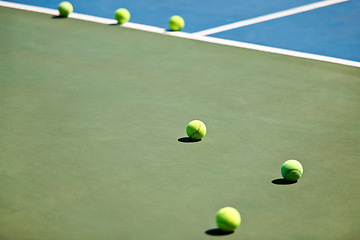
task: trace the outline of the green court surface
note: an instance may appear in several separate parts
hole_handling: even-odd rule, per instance
[[[186,240],[215,239],[271,240],[356,239],[360,234],[360,145],[360,69],[351,67],[213,44],[124,28],[117,25],[105,25],[4,8],[0,8],[0,72],[0,240],[15,240],[129,239]],[[215,217],[217,210],[226,206],[233,206],[241,212],[242,224],[233,234],[217,236]],[[304,166],[304,176],[295,184],[281,184],[280,164],[289,159],[298,159]],[[198,142],[186,142],[186,124],[194,119],[200,119],[206,124],[208,132],[204,139]]]

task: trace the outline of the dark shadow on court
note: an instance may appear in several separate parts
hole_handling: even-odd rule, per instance
[[[175,32],[173,33],[178,32],[184,32],[183,29],[179,30],[177,30],[165,29],[164,32]]]
[[[276,179],[272,180],[272,183],[278,185],[288,185],[297,183],[297,181],[290,181],[286,180],[283,178],[278,178],[280,179]]]
[[[181,137],[183,138],[179,138],[178,141],[184,143],[193,143],[201,141],[201,139],[199,140],[195,140],[188,137]]]
[[[111,26],[120,26],[122,24],[118,23],[112,23],[107,25]]]
[[[67,18],[67,17],[56,15],[51,17],[53,18],[51,19],[63,19]]]
[[[219,230],[221,229],[215,228],[214,229],[210,229],[205,232],[207,235],[216,236],[224,236],[232,234],[234,232],[226,232]]]

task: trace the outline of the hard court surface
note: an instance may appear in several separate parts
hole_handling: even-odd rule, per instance
[[[358,68],[214,44],[71,19],[62,19],[47,15],[0,7],[0,190],[0,239],[70,239],[214,239],[307,239],[357,239],[360,233],[359,177],[360,133],[360,72]],[[231,235],[217,236],[215,217],[217,210],[227,205],[239,209],[243,224]],[[304,165],[304,175],[297,183],[288,185],[281,184],[280,166],[287,159],[297,159]],[[201,142],[186,142],[185,129],[187,122],[198,118],[206,124],[208,132]]]

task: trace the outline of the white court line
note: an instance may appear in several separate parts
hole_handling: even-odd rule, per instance
[[[34,6],[27,5],[10,2],[2,1],[0,1],[0,6],[12,8],[24,10],[36,12],[43,13],[47,14],[56,15],[59,13],[58,10],[46,8]]]
[[[356,67],[360,67],[360,62],[343,59],[307,53],[290,50],[260,45],[223,39],[207,36],[200,36],[183,32],[171,32],[167,35],[173,35],[184,38],[202,41],[212,43],[224,45],[237,47],[255,50],[272,53],[302,58],[316,60],[333,63]]]
[[[10,2],[2,1],[0,1],[0,6],[6,7],[23,10],[34,12],[42,13],[52,15],[59,15],[59,14],[58,10],[28,5]],[[70,18],[77,19],[87,21],[104,24],[117,24],[117,21],[115,19],[111,19],[93,16],[82,14],[76,13],[72,13],[67,17]],[[162,28],[154,27],[150,26],[128,22],[124,24],[122,24],[122,26],[134,29],[153,32],[162,33],[166,31],[166,29]]]
[[[217,44],[250,49],[266,52],[297,57],[301,58],[310,59],[333,63],[356,67],[360,67],[360,62],[319,55],[277,48],[242,42],[235,41],[217,38],[208,36],[204,36],[183,32],[170,32],[163,28],[156,27],[140,24],[128,22],[120,26],[123,27],[145,31],[167,35],[174,36],[182,38],[195,40]],[[3,1],[0,1],[0,6],[42,13],[53,15],[57,15],[59,14],[57,10],[21,4]],[[104,24],[115,24],[118,22],[116,20],[75,13],[70,13],[69,18],[77,19]]]
[[[238,28],[254,24],[271,20],[304,12],[336,4],[348,1],[350,0],[326,0],[324,1],[318,2],[298,7],[278,12],[258,17],[229,24],[197,32],[193,34],[201,35],[205,36]]]

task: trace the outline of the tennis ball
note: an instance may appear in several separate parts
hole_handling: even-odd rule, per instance
[[[58,7],[59,15],[62,17],[66,17],[71,13],[73,12],[73,7],[71,3],[67,1],[64,1],[60,3]]]
[[[239,227],[239,226],[241,222],[241,218],[240,214],[238,210],[232,207],[224,207],[219,210],[216,215],[216,222],[218,226],[219,229],[225,232],[232,232]]]
[[[129,21],[131,16],[129,11],[127,9],[123,8],[120,8],[116,10],[114,14],[114,18],[118,21],[118,23],[122,24],[127,22]]]
[[[171,17],[169,21],[169,26],[172,31],[178,31],[184,28],[185,24],[184,19],[181,17],[177,15],[175,15]]]
[[[202,121],[198,120],[192,120],[187,126],[186,130],[187,134],[191,139],[198,140],[202,139],[205,136],[206,132],[206,127],[204,123]]]
[[[300,162],[296,160],[288,160],[282,165],[281,169],[281,173],[284,179],[290,181],[296,181],[302,176],[303,172],[303,168]]]

